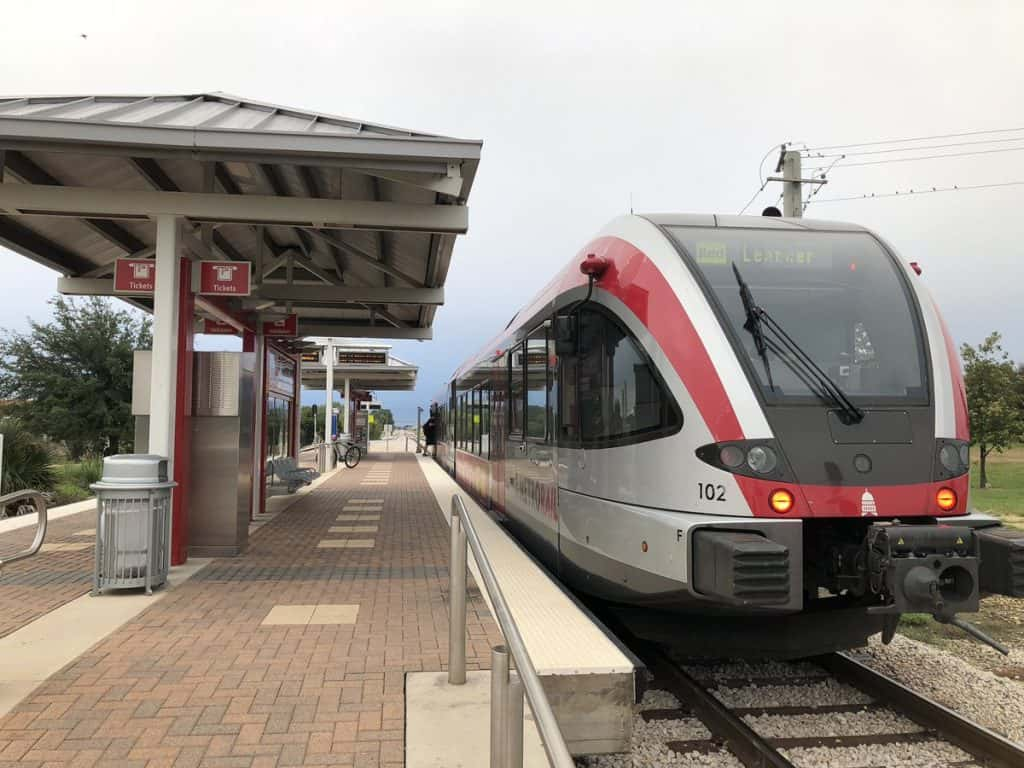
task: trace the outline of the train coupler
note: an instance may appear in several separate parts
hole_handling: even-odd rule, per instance
[[[966,526],[909,525],[877,523],[870,526],[865,539],[868,589],[882,600],[882,604],[870,607],[869,612],[887,614],[930,613],[939,621],[949,622],[958,612],[977,612],[979,605],[979,570],[978,543],[973,530]]]

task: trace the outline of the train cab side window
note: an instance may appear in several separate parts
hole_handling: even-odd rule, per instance
[[[522,343],[512,348],[508,354],[509,400],[509,435],[523,436],[524,428],[523,416],[524,412],[525,372],[524,348]]]
[[[534,441],[546,441],[548,437],[548,368],[547,329],[543,326],[532,331],[526,342],[527,357],[526,364],[526,437]]]
[[[598,444],[635,438],[641,439],[677,429],[681,423],[681,417],[672,397],[666,390],[648,358],[638,343],[622,325],[604,312],[584,309],[580,314],[580,354],[576,364],[578,370],[576,380],[579,409],[580,440],[584,444]]]

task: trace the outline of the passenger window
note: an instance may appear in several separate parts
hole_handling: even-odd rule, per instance
[[[460,445],[463,450],[469,450],[470,432],[468,418],[467,396],[465,392],[460,397]]]
[[[485,385],[480,391],[481,400],[480,413],[481,441],[480,439],[480,455],[486,458],[489,456],[490,409],[490,394],[489,385]]]
[[[666,392],[641,348],[622,326],[601,311],[585,310],[580,313],[580,354],[578,362],[579,429],[582,443],[600,443],[672,429],[682,422],[672,397]]]
[[[509,404],[509,434],[522,435],[524,428],[523,424],[524,392],[524,377],[525,371],[523,345],[519,344],[509,351],[508,360],[509,391],[510,395]]]
[[[458,394],[456,402],[457,411],[456,412],[456,444],[459,449],[464,448],[465,433],[463,419],[464,413],[463,396]]]
[[[534,440],[543,441],[548,438],[548,403],[547,399],[548,389],[548,357],[546,328],[542,327],[533,331],[527,339],[527,358],[526,423],[527,437]]]
[[[471,410],[473,442],[472,450],[476,455],[480,455],[481,425],[481,392],[478,388],[472,391],[472,412]]]

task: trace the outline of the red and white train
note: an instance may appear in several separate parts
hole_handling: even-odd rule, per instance
[[[956,348],[914,264],[903,261],[883,239],[857,225],[799,219],[702,215],[630,215],[611,221],[492,341],[458,370],[431,409],[439,426],[436,459],[461,485],[502,518],[525,547],[564,583],[585,595],[610,603],[640,633],[723,654],[798,655],[855,646],[879,630],[891,636],[900,612],[931,612],[941,621],[977,609],[981,590],[1024,595],[1024,533],[1005,531],[994,519],[969,512],[967,403]]]

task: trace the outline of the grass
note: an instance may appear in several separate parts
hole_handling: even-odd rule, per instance
[[[99,480],[102,474],[102,457],[88,457],[79,462],[71,462],[55,465],[56,482],[51,491],[54,498],[53,505],[57,506],[77,502],[91,497],[92,493],[89,486]]]
[[[978,480],[980,473],[976,456],[972,462],[970,503],[975,510],[1000,517],[1008,525],[1024,529],[1024,446],[1016,446],[1004,452],[990,454],[986,464],[989,486],[983,490],[978,488]],[[972,448],[972,454],[976,454],[976,450]]]

